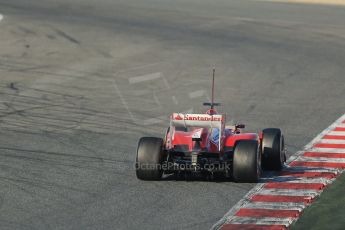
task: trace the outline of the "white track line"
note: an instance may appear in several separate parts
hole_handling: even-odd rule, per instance
[[[283,202],[279,203],[273,202],[252,202],[244,205],[243,208],[249,208],[253,209],[257,208],[264,209],[269,209],[286,210],[298,210],[300,213],[306,206],[306,205],[302,203]]]
[[[341,131],[332,131],[328,133],[328,135],[343,136],[345,136],[345,132]]]
[[[326,185],[332,183],[333,181],[333,179],[321,178],[303,178],[299,177],[297,178],[285,176],[283,177],[278,177],[271,180],[270,182],[282,182],[299,183],[322,183]]]
[[[317,167],[303,167],[297,166],[291,167],[289,166],[285,168],[284,171],[295,172],[302,172],[300,171],[307,172],[329,172],[333,173],[338,174],[342,171],[338,169],[321,168]]]
[[[0,16],[0,22],[3,18],[3,15],[1,13]]]
[[[254,194],[257,195],[275,195],[294,196],[309,196],[313,198],[319,194],[319,192],[315,190],[304,190],[286,189],[263,189]]]
[[[319,143],[334,144],[345,144],[345,138],[344,140],[332,139],[321,139]]]
[[[130,84],[135,84],[143,82],[148,81],[156,80],[162,77],[162,73],[160,72],[156,72],[158,73],[153,73],[145,75],[133,77],[131,77],[128,79]]]
[[[192,98],[203,97],[201,96],[205,95],[205,91],[203,90],[197,90],[199,91],[190,92],[189,94],[189,98],[194,99]]]
[[[306,152],[321,152],[334,153],[345,154],[345,149],[339,149],[341,148],[336,149],[332,148],[313,148],[311,149],[310,149]]]
[[[297,158],[296,161],[300,161],[304,162],[308,161],[309,162],[328,162],[341,163],[345,163],[345,158],[330,158],[314,157],[305,157],[301,156]]]
[[[240,217],[235,215],[241,208],[246,207],[258,208],[263,206],[257,203],[260,202],[251,202],[251,197],[255,195],[267,195],[272,196],[276,195],[291,196],[308,196],[313,198],[319,196],[323,190],[292,189],[284,189],[280,188],[276,189],[264,189],[265,183],[259,183],[251,190],[234,206],[211,228],[214,229],[220,229],[225,224],[246,224],[250,223],[260,225],[264,224],[273,225],[284,225],[287,227],[298,218],[275,218],[259,217],[261,218],[253,217]],[[304,148],[302,151],[298,151],[288,159],[286,168],[283,171],[324,172],[332,172],[336,174],[341,173],[342,170],[333,168],[321,167],[311,167],[287,166],[292,162],[296,161],[309,162],[326,162],[324,163],[332,162],[341,163],[345,160],[338,158],[334,159],[323,158],[303,157],[304,152],[318,152],[341,153],[345,153],[345,149],[333,148],[318,148],[312,147],[317,143],[324,141],[323,137],[326,135],[330,135],[345,136],[345,132],[341,131],[333,131],[337,127],[344,127],[345,114],[323,131],[308,144]],[[289,183],[300,183],[320,183],[326,185],[332,183],[335,179],[320,178],[314,177],[315,178],[295,177],[291,176],[291,181],[285,181],[290,178],[287,176],[278,176],[270,179],[274,181],[276,180]],[[280,207],[285,206],[287,209],[286,205],[281,202],[273,202]],[[322,142],[325,143],[344,143],[342,142],[334,142]],[[267,177],[264,181],[271,181]],[[264,204],[264,205],[269,206],[273,204]],[[295,205],[291,206],[296,208]]]
[[[257,218],[239,217],[235,217],[232,219],[232,223],[235,224],[249,224],[268,225],[272,225],[277,224],[281,225],[288,226],[296,219],[294,218],[273,218],[269,217],[261,218]]]

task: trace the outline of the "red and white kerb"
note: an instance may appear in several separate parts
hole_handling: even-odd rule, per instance
[[[296,153],[288,160],[287,165],[279,175],[266,180],[264,183],[260,183],[255,187],[219,221],[211,229],[231,230],[234,229],[266,229],[272,230],[279,229],[288,229],[291,224],[299,218],[304,208],[312,204],[315,199],[321,194],[324,189],[328,186],[342,173],[345,168],[345,114],[325,130],[307,145],[304,150]]]

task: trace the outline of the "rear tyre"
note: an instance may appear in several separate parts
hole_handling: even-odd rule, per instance
[[[163,172],[161,162],[162,164],[162,152],[163,140],[162,138],[148,137],[142,137],[139,141],[137,150],[136,165],[136,175],[138,179],[145,180],[160,180]]]
[[[255,140],[243,140],[237,142],[234,149],[233,166],[233,177],[236,182],[256,182],[259,180],[261,172],[261,163],[260,154],[258,146],[258,142]]]
[[[262,165],[264,169],[278,171],[282,169],[284,165],[284,163],[286,159],[284,148],[284,137],[282,134],[281,130],[276,128],[269,128],[263,130],[262,149]]]

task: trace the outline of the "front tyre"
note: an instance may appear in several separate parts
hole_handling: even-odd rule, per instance
[[[261,172],[261,162],[258,141],[254,140],[243,140],[237,142],[234,150],[233,165],[233,177],[236,182],[256,182],[259,180]]]
[[[136,175],[138,179],[145,180],[160,180],[162,176],[162,155],[163,139],[154,137],[142,137],[139,141],[137,150],[136,165]]]
[[[282,169],[286,160],[286,158],[284,148],[285,148],[284,143],[284,137],[282,134],[281,130],[276,128],[269,128],[263,130],[262,147],[262,164],[264,169],[269,170],[273,170],[278,171]]]

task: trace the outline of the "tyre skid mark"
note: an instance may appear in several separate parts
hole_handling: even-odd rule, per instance
[[[12,129],[24,129],[28,128],[39,132],[43,130],[51,132],[63,132],[77,130],[90,130],[102,133],[111,133],[119,128],[119,125],[124,125],[132,122],[127,119],[121,119],[121,123],[114,122],[114,114],[108,111],[101,111],[91,109],[84,104],[93,103],[90,99],[78,95],[58,94],[52,91],[41,90],[18,85],[18,92],[9,91],[7,84],[0,84],[1,94],[4,99],[0,105],[0,116],[2,119],[2,124],[3,128]],[[21,115],[21,119],[17,118]]]

